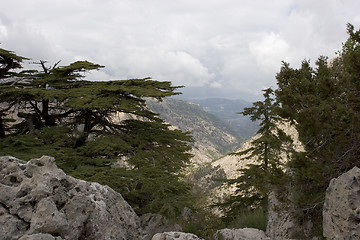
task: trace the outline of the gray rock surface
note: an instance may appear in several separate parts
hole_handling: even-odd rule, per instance
[[[156,233],[169,232],[178,232],[182,231],[182,228],[177,224],[173,224],[169,223],[167,219],[163,216],[159,214],[155,214],[147,213],[149,214],[145,214],[140,217],[141,226],[142,238],[144,240],[150,240]]]
[[[59,237],[55,237],[50,234],[37,233],[37,234],[26,235],[22,236],[19,240],[63,240],[63,238]]]
[[[0,235],[2,240],[19,239],[25,240],[36,239],[57,239],[85,239],[89,240],[110,239],[140,239],[139,230],[140,222],[139,218],[121,195],[107,186],[103,186],[97,183],[82,181],[68,176],[56,166],[54,159],[50,157],[44,156],[39,159],[35,159],[25,162],[12,157],[0,157]]]
[[[265,234],[262,230],[260,230],[252,228],[234,229],[229,229],[228,228],[217,231],[214,237],[215,240],[271,240]]]
[[[159,233],[155,234],[152,238],[152,240],[204,240],[202,239],[201,239],[195,235],[190,233],[176,232],[165,232],[163,233]]]
[[[323,234],[328,239],[335,239],[339,240],[344,239],[360,239],[360,169],[356,167],[338,177],[331,180],[326,192],[325,201],[323,209]]]
[[[296,207],[289,201],[285,202],[285,203],[278,201],[274,192],[269,194],[268,219],[266,233],[266,235],[270,237],[270,239],[278,240],[295,239],[311,239],[310,234],[312,226],[311,220],[304,225],[300,225],[294,216],[296,215]],[[292,198],[289,195],[288,198]]]

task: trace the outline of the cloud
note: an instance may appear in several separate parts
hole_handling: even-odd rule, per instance
[[[136,77],[141,78],[149,76],[159,80],[170,80],[176,85],[182,85],[198,89],[192,94],[198,94],[201,90],[210,96],[221,94],[225,97],[249,96],[255,98],[262,95],[261,89],[276,85],[275,74],[280,68],[282,59],[297,67],[304,58],[311,59],[313,63],[319,55],[333,56],[347,38],[345,28],[348,22],[360,26],[359,12],[360,0],[320,0],[316,1],[304,0],[245,1],[231,0],[185,0],[173,2],[166,0],[106,0],[102,1],[90,0],[55,0],[51,1],[39,0],[4,1],[0,9],[0,47],[13,50],[20,55],[38,60],[48,60],[50,65],[60,60],[62,65],[78,60],[86,60],[107,66],[100,71],[89,75],[93,79],[124,79]]]
[[[288,57],[291,53],[289,44],[283,39],[282,39],[280,35],[273,32],[262,34],[264,35],[260,40],[251,42],[249,45],[250,53],[254,55],[256,59],[257,63],[263,71],[268,72],[273,72],[278,70],[280,62],[284,60],[285,61],[290,58]]]
[[[210,84],[210,88],[216,88],[218,89],[224,86],[222,85],[221,81],[215,81]]]
[[[214,76],[199,60],[188,53],[181,51],[159,51],[152,49],[149,50],[134,52],[126,56],[122,65],[128,69],[128,74],[134,77],[149,76],[161,80],[170,80],[177,84],[193,87],[203,86],[210,82],[210,81]]]

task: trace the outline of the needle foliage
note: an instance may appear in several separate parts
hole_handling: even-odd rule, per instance
[[[155,81],[150,78],[108,81],[88,81],[83,79],[86,72],[103,68],[103,66],[86,61],[79,61],[60,67],[59,62],[49,67],[45,61],[38,62],[40,69],[21,71],[22,64],[27,58],[19,56],[11,51],[0,49],[0,155],[11,155],[26,160],[44,155],[54,156],[59,167],[73,176],[86,180],[96,181],[108,185],[121,193],[138,213],[157,212],[173,217],[179,214],[183,207],[191,204],[190,185],[184,182],[181,173],[184,167],[189,163],[191,155],[189,154],[191,137],[188,133],[170,129],[168,125],[146,106],[146,98],[154,98],[160,101],[166,97],[178,94],[178,86],[172,86],[170,82]]]

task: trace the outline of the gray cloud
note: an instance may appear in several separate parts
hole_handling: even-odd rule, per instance
[[[184,91],[188,97],[201,94],[208,97],[217,96],[239,98],[256,99],[262,94],[261,89],[275,85],[275,74],[280,69],[281,61],[286,60],[296,67],[304,58],[310,58],[314,62],[319,55],[327,55],[333,57],[335,52],[347,38],[345,28],[348,22],[360,26],[360,18],[358,12],[360,0],[321,0],[317,1],[303,0],[279,0],[271,1],[257,0],[249,1],[227,0],[184,0],[180,1],[156,0],[107,0],[103,1],[87,0],[56,0],[52,1],[38,0],[29,1],[18,0],[3,2],[0,11],[0,46],[36,60],[48,60],[50,64],[62,59],[63,64],[84,59],[107,66],[100,72],[92,73],[88,77],[95,80],[138,78],[150,76],[159,80],[170,80],[176,85],[186,85]]]

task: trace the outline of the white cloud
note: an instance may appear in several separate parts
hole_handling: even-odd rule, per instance
[[[170,80],[179,85],[184,85],[194,87],[203,86],[210,82],[210,81],[214,76],[209,72],[207,68],[203,66],[200,60],[183,51],[159,51],[152,49],[150,49],[143,52],[134,52],[128,55],[124,60],[123,64],[127,67],[129,75],[136,77],[150,76],[159,80]]]
[[[8,35],[6,26],[2,24],[1,19],[0,20],[0,38],[2,39],[6,37],[8,36],[6,35]]]
[[[273,72],[278,70],[281,62],[289,59],[289,55],[291,55],[290,48],[289,44],[283,39],[282,39],[280,35],[273,32],[265,33],[261,39],[256,41],[250,42],[249,47],[250,51],[255,57],[258,64],[263,71],[269,72],[273,73]]]
[[[106,78],[119,79],[150,76],[159,80],[171,80],[177,85],[195,86],[213,90],[209,94],[219,93],[224,96],[261,95],[261,88],[275,85],[275,74],[280,68],[281,60],[289,61],[293,67],[306,58],[310,58],[313,63],[319,55],[333,55],[347,38],[345,28],[348,22],[360,25],[358,10],[360,6],[360,0],[278,0],[270,1],[256,0],[250,1],[240,0],[185,0],[179,1],[157,0],[106,0],[102,1],[90,0],[55,0],[51,1],[39,0],[28,1],[24,0],[2,2],[0,10],[0,47],[13,50],[20,55],[33,58],[33,60],[49,60],[49,65],[61,60],[64,65],[76,60],[89,60],[107,67],[90,77],[94,79]]]
[[[215,81],[210,84],[210,88],[221,88],[223,86],[221,82],[222,81]]]

